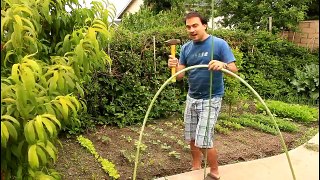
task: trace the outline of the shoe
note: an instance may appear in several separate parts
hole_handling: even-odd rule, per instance
[[[202,168],[194,168],[194,167],[190,169],[191,171],[200,170]]]
[[[220,177],[218,177],[210,173],[209,172],[204,180],[220,180]]]

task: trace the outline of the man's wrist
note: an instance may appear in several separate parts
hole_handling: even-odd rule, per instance
[[[227,63],[224,63],[223,66],[224,69],[229,69],[229,67]]]

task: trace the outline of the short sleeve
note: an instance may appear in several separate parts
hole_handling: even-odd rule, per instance
[[[185,50],[185,46],[184,44],[181,48],[179,62],[179,64],[184,65],[186,65],[186,61]]]
[[[221,43],[221,52],[220,50],[221,56],[221,60],[226,63],[230,63],[236,61],[236,60],[233,53],[231,48],[226,41],[223,41],[223,43]]]

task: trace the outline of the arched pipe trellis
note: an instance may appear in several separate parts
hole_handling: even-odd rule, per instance
[[[186,71],[197,68],[208,68],[208,65],[194,65],[196,66],[191,66],[181,70],[173,75],[162,85],[153,98],[148,108],[145,116],[143,122],[141,129],[135,158],[135,163],[133,175],[133,180],[136,180],[137,171],[139,158],[140,148],[140,147],[142,140],[143,132],[150,112],[155,101],[161,92],[166,86],[166,85],[170,83],[172,79],[176,77],[179,74]],[[296,180],[294,172],[290,158],[288,152],[284,139],[280,130],[271,112],[264,101],[263,100],[257,92],[244,80],[240,77],[234,73],[225,69],[221,69],[221,71],[230,75],[241,81],[243,83],[250,89],[263,105],[265,108],[267,112],[271,117],[279,134],[282,146],[283,146],[288,162],[291,172],[293,179]]]

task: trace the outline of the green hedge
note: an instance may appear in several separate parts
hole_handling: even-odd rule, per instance
[[[171,27],[155,28],[137,33],[133,33],[121,27],[116,30],[114,39],[110,46],[110,55],[113,61],[111,73],[107,72],[97,71],[92,78],[92,82],[88,83],[86,92],[89,112],[98,119],[98,123],[116,124],[120,126],[128,125],[142,122],[146,111],[151,100],[159,88],[170,76],[170,71],[167,67],[167,61],[170,49],[164,42],[169,39],[173,38],[177,38],[184,42],[188,40],[184,27],[174,28]],[[239,72],[243,75],[245,80],[262,96],[295,96],[298,92],[290,82],[295,73],[294,69],[309,63],[318,63],[318,54],[311,54],[305,49],[295,45],[267,32],[257,32],[254,34],[247,34],[240,31],[218,30],[211,33],[217,36],[226,39],[232,48],[236,48],[243,54],[241,68]],[[171,84],[162,92],[150,115],[151,118],[157,118],[164,117],[173,112],[182,112],[187,89],[187,82],[185,79],[181,82]],[[154,62],[153,47],[153,36],[155,36],[156,42],[156,63]],[[248,92],[247,88],[241,85],[239,93],[243,94]]]

